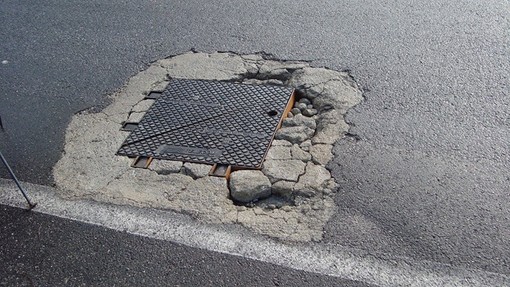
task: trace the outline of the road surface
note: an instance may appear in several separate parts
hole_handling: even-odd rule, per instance
[[[335,146],[336,158],[329,166],[341,186],[337,197],[338,211],[327,226],[325,243],[359,248],[374,254],[389,254],[506,274],[510,274],[510,209],[508,198],[510,191],[509,161],[510,157],[510,34],[510,3],[504,0],[472,1],[325,1],[314,3],[299,0],[273,1],[135,1],[16,1],[8,0],[0,3],[0,90],[1,94],[0,111],[7,133],[3,135],[0,145],[23,181],[51,185],[51,168],[61,155],[65,127],[74,113],[92,107],[99,109],[106,104],[106,95],[120,88],[125,81],[154,60],[193,49],[207,52],[227,50],[242,53],[264,51],[283,59],[311,60],[314,65],[349,71],[364,90],[365,101],[349,112],[347,119],[352,125],[351,136]]]

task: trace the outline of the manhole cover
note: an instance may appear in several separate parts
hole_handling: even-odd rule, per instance
[[[241,168],[260,168],[275,133],[287,111],[292,105],[294,95],[292,88],[277,86],[262,85],[258,86],[227,82],[199,80],[174,79],[164,90],[121,146],[117,154],[132,157],[144,157],[191,162],[228,165]]]

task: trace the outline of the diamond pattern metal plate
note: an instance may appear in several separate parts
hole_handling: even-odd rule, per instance
[[[293,92],[292,88],[266,85],[250,85],[227,82],[199,80],[173,79],[140,121],[137,129],[131,132],[120,148],[117,154],[131,157],[140,156],[199,163],[222,164],[243,168],[260,168],[274,135]]]

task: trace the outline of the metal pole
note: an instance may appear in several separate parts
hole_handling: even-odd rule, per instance
[[[38,204],[36,203],[32,203],[28,197],[25,191],[18,180],[16,176],[7,162],[0,150],[0,157],[3,163],[6,167],[16,184],[19,189],[26,200],[29,206],[29,210],[31,210]]]

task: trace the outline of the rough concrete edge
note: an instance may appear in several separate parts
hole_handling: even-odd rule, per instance
[[[27,188],[29,195],[39,205],[33,211],[83,222],[133,234],[227,254],[244,257],[295,269],[364,282],[382,286],[510,286],[510,276],[481,270],[467,269],[430,261],[416,261],[411,258],[386,256],[381,259],[362,251],[329,244],[286,244],[251,233],[238,226],[228,226],[200,224],[182,215],[167,211],[113,205],[84,200],[71,201],[62,199],[57,196],[54,188],[26,183],[21,183]],[[0,179],[0,204],[24,208],[26,204],[15,185],[10,180]]]

